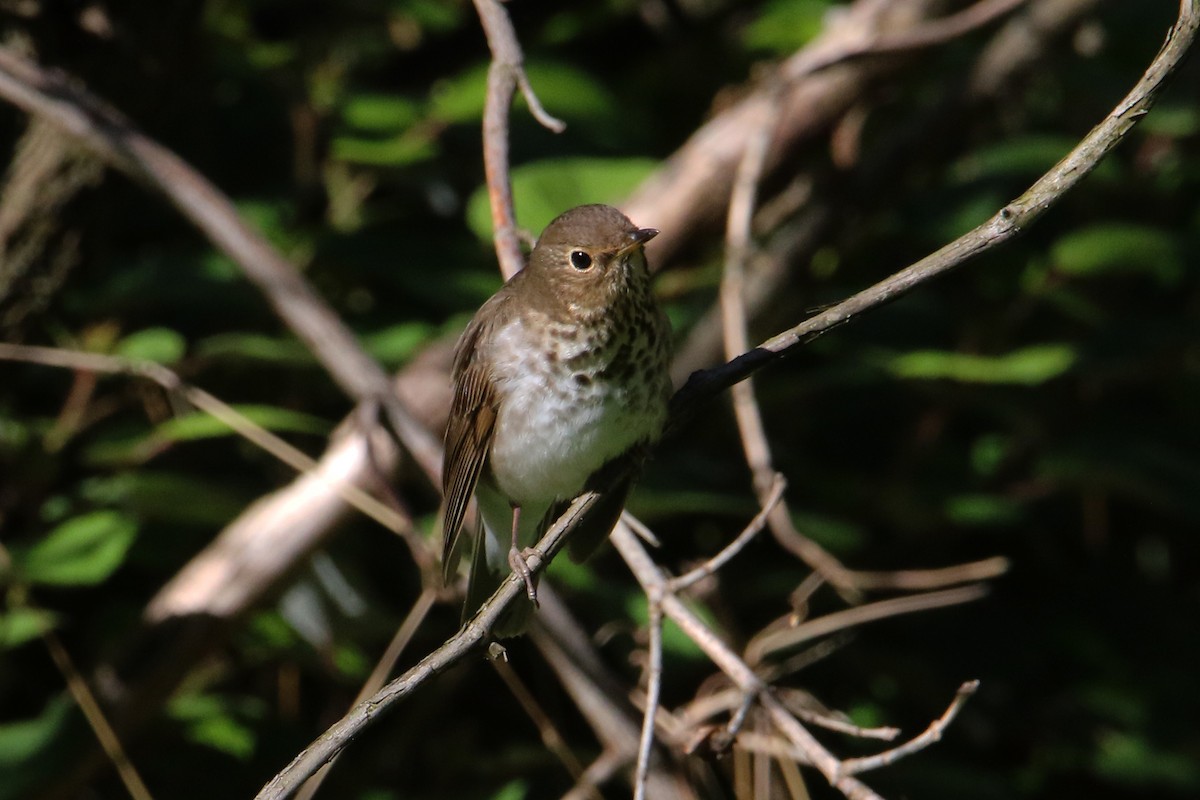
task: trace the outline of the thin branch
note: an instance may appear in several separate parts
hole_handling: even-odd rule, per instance
[[[980,0],[976,3],[947,17],[924,21],[909,30],[897,32],[869,32],[859,40],[842,49],[827,53],[811,52],[817,57],[797,58],[790,60],[783,72],[788,80],[794,80],[861,58],[901,54],[945,44],[962,37],[991,23],[1025,4],[1028,0]]]
[[[515,92],[519,87],[526,100],[531,113],[539,123],[557,134],[566,128],[565,123],[547,114],[533,91],[523,67],[523,54],[507,12],[497,0],[473,0],[492,55],[492,61],[489,67],[483,121],[483,156],[492,218],[494,243],[502,275],[507,280],[523,268],[524,262],[514,209],[509,169],[509,112]]]
[[[100,704],[55,631],[48,623],[41,631],[41,638],[72,696],[104,752],[114,767],[127,792],[133,800],[154,800]],[[13,563],[10,551],[0,541],[0,575],[10,575],[13,571]],[[29,586],[19,585],[18,591],[13,594],[24,599],[21,604],[25,608],[38,613],[42,610],[31,600]]]
[[[976,679],[962,684],[946,711],[921,734],[902,745],[872,756],[845,760],[842,764],[842,772],[846,775],[857,774],[889,765],[902,758],[912,754],[940,740],[945,730],[953,720],[966,702],[977,690],[980,682]]]
[[[181,397],[194,407],[212,416],[235,432],[299,473],[319,474],[317,462],[305,453],[246,417],[218,398],[204,390],[186,383],[178,374],[162,364],[113,355],[38,346],[0,343],[0,360],[9,360],[90,372],[131,375],[152,381],[171,395]],[[418,566],[433,570],[432,558],[409,518],[355,485],[342,482],[331,482],[345,501],[382,525],[404,537]]]
[[[655,720],[659,708],[663,670],[663,654],[662,637],[663,615],[661,605],[661,596],[651,593],[648,598],[648,629],[649,637],[648,660],[646,676],[647,685],[643,723],[640,735],[634,782],[634,800],[646,800],[647,780],[654,741]]]
[[[506,659],[491,659],[490,662],[518,703],[534,723],[546,748],[558,758],[574,781],[578,783],[584,772],[583,764],[579,761],[555,726],[552,719]],[[601,800],[599,793],[594,791],[592,797]]]
[[[799,625],[764,631],[752,639],[745,649],[745,659],[752,664],[758,664],[771,654],[847,628],[902,614],[915,613],[978,600],[988,594],[985,586],[973,584],[944,590],[903,596],[869,603],[824,615]]]
[[[381,688],[405,649],[412,639],[432,608],[436,600],[436,592],[430,588],[426,588],[419,595],[387,647],[353,701],[352,706],[361,703]],[[304,783],[296,795],[297,800],[313,800],[337,759],[336,755]]]
[[[766,497],[764,506],[739,535],[714,556],[703,564],[678,577],[673,578],[669,583],[670,590],[676,592],[684,591],[697,582],[714,574],[741,551],[766,525],[767,518],[780,502],[787,485],[786,479],[780,474],[776,474]]]

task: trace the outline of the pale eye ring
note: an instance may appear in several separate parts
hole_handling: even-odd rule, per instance
[[[591,256],[586,252],[582,250],[575,250],[570,253],[570,262],[573,267],[580,271],[585,271],[591,268],[593,261]]]

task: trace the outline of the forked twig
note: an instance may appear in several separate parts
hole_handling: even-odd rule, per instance
[[[493,227],[493,239],[502,275],[507,280],[523,268],[524,262],[514,208],[509,170],[509,109],[518,87],[526,100],[531,113],[539,123],[557,134],[566,128],[565,124],[547,113],[534,93],[523,67],[523,54],[507,13],[498,0],[473,0],[493,57],[488,72],[486,97],[483,117],[484,163]]]

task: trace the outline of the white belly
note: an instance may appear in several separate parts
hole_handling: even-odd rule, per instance
[[[607,365],[601,359],[589,359],[583,343],[548,366],[542,353],[524,351],[517,357],[495,366],[496,388],[502,398],[491,450],[491,470],[500,490],[518,505],[534,507],[578,495],[588,477],[607,462],[637,444],[658,438],[665,420],[668,389],[665,362],[657,372],[663,376],[658,386],[632,389],[602,381],[597,374]],[[513,335],[520,322],[515,320],[497,339]],[[563,381],[572,391],[553,391],[546,388]],[[580,361],[570,366],[565,362],[582,353]]]

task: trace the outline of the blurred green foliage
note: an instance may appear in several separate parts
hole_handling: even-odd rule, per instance
[[[1014,566],[983,603],[871,625],[832,655],[784,683],[804,687],[860,722],[921,730],[966,678],[984,685],[940,745],[869,778],[884,797],[1073,798],[1200,796],[1199,673],[1200,553],[1200,68],[1194,59],[1135,135],[1024,238],[819,340],[755,380],[797,527],[852,566],[869,569],[936,567],[1000,553]],[[396,370],[456,330],[497,285],[478,133],[489,53],[466,0],[191,0],[148,4],[104,4],[112,35],[81,26],[80,4],[38,4],[35,14],[0,18],[47,63],[71,72],[214,180],[309,279],[381,362]],[[241,510],[292,474],[206,414],[183,414],[142,380],[0,362],[0,538],[12,559],[0,567],[0,799],[33,797],[70,771],[93,741],[38,637],[53,627],[84,672],[139,659],[135,637],[146,601]],[[1157,49],[1176,4],[1107,4],[1047,51],[1034,69],[988,100],[966,97],[965,78],[990,33],[979,32],[897,67],[867,96],[855,163],[833,160],[826,136],[802,146],[763,189],[768,198],[803,171],[827,216],[817,244],[792,254],[786,280],[755,327],[763,338],[899,269],[985,219],[1053,164],[1125,93]],[[38,276],[71,266],[63,279],[0,285],[0,338],[161,362],[314,456],[351,406],[233,265],[156,196],[115,174],[77,196],[55,220],[74,249],[47,251]],[[780,59],[815,37],[839,4],[822,0],[543,4],[507,3],[527,53],[530,79],[547,109],[569,124],[559,137],[538,127],[519,101],[512,118],[513,183],[520,223],[533,232],[574,203],[620,201],[748,81],[760,59]],[[194,665],[179,691],[128,744],[157,798],[248,797],[345,709],[422,586],[402,544],[358,517],[286,590],[238,626],[227,645]],[[559,797],[571,781],[490,669],[475,663],[441,676],[347,751],[322,792],[347,799]],[[661,562],[680,570],[719,549],[756,511],[727,403],[716,402],[659,449],[630,505],[662,538]],[[614,671],[636,684],[645,600],[612,553],[585,564],[555,563],[548,577],[594,630]],[[763,536],[724,569],[710,619],[737,644],[782,613],[805,571]],[[700,232],[658,283],[682,341],[712,303],[722,261],[720,225]],[[527,642],[515,642],[511,657],[583,761],[597,754],[595,740]],[[684,702],[711,669],[686,638],[668,627],[666,702]],[[459,610],[439,606],[404,655],[409,664],[455,630]],[[437,499],[409,474],[398,489],[430,531]],[[12,154],[26,121],[6,107],[0,133]],[[125,797],[114,776],[104,774],[88,796]],[[813,611],[838,607],[822,592]],[[813,778],[812,797],[832,796]]]

